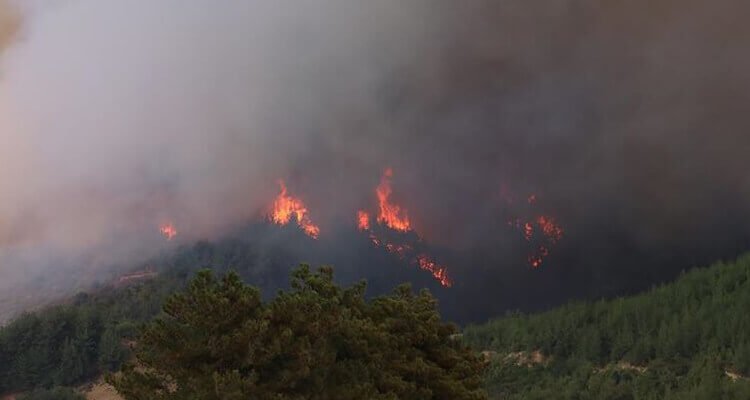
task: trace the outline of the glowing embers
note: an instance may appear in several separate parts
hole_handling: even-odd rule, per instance
[[[530,243],[532,247],[527,257],[527,261],[532,268],[537,268],[541,266],[549,255],[552,248],[557,245],[564,235],[564,230],[557,223],[554,217],[546,215],[537,215],[527,219],[517,218],[508,222],[508,225],[513,227],[522,234],[526,242]],[[528,214],[533,216],[534,212],[533,208],[537,202],[537,196],[533,194],[528,197],[527,202],[529,206]],[[506,201],[510,206],[513,202],[507,196]]]
[[[370,229],[370,217],[368,213],[362,210],[358,211],[357,219],[358,227],[359,230],[365,231]]]
[[[174,239],[178,234],[178,232],[174,225],[171,223],[165,223],[160,226],[159,230],[162,235],[168,240],[170,241]]]
[[[294,219],[300,228],[310,237],[317,239],[320,233],[320,228],[311,221],[308,210],[303,201],[288,194],[286,184],[281,180],[279,180],[280,192],[273,203],[270,215],[271,221],[279,225],[287,225]]]
[[[359,230],[367,232],[371,242],[377,247],[381,247],[400,258],[431,274],[443,287],[451,287],[453,282],[449,276],[447,267],[438,264],[431,257],[424,253],[415,250],[420,241],[419,236],[413,229],[406,210],[395,204],[391,200],[392,189],[391,187],[392,169],[386,169],[379,185],[376,189],[379,211],[376,225],[372,227],[370,214],[363,210],[357,212],[357,223]]]
[[[439,281],[442,286],[447,287],[451,287],[453,283],[450,277],[448,276],[447,267],[438,264],[434,261],[426,254],[419,254],[416,259],[420,268],[431,273],[434,278]]]

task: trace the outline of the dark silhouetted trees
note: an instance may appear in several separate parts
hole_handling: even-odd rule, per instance
[[[164,316],[149,324],[137,344],[136,361],[109,379],[127,399],[267,399],[454,399],[485,399],[481,378],[485,362],[455,338],[456,328],[441,321],[434,298],[426,291],[414,295],[408,286],[400,286],[392,295],[366,301],[364,283],[343,289],[334,284],[330,267],[314,272],[303,266],[293,273],[292,289],[278,294],[271,302],[263,303],[258,289],[243,284],[237,274],[231,272],[218,282],[209,271],[200,272],[186,291],[169,298],[164,307]]]

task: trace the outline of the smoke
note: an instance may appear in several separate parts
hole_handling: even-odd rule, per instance
[[[0,55],[11,42],[12,42],[20,26],[20,17],[16,9],[11,6],[6,0],[0,2]]]
[[[750,248],[750,182],[746,172],[750,120],[744,110],[750,96],[747,13],[750,5],[738,0],[643,0],[604,3],[580,0],[540,2],[506,1],[302,1],[288,6],[269,1],[210,2],[196,0],[44,1],[26,11],[23,39],[4,54],[0,68],[0,293],[44,278],[63,288],[72,288],[91,275],[165,247],[157,225],[173,221],[184,243],[197,238],[214,238],[265,213],[282,177],[296,195],[303,197],[324,235],[342,224],[353,224],[356,209],[372,207],[373,191],[385,166],[394,168],[394,191],[427,241],[447,250],[458,285],[443,302],[456,309],[475,307],[474,318],[512,308],[542,308],[572,297],[594,297],[628,292],[674,276],[679,270]],[[541,210],[557,217],[567,233],[542,270],[530,272],[516,237],[506,229],[506,220],[517,211],[502,200],[507,190],[519,199],[536,192]],[[11,38],[7,14],[0,2],[0,49]]]

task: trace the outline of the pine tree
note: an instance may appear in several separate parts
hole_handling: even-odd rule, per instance
[[[121,374],[108,378],[126,399],[239,399],[254,398],[335,400],[340,399],[486,399],[482,386],[483,360],[453,338],[456,328],[442,322],[437,312],[435,299],[426,291],[415,295],[408,286],[399,287],[392,295],[366,301],[364,283],[343,289],[334,284],[332,270],[325,267],[314,273],[304,266],[293,273],[292,291],[279,293],[272,302],[262,303],[259,291],[242,283],[237,275],[232,272],[217,282],[209,271],[200,272],[186,291],[169,299],[164,308],[166,316],[149,325],[139,340],[136,351],[137,363],[130,363]]]
[[[62,350],[62,358],[55,378],[55,382],[57,385],[66,386],[78,382],[84,375],[84,368],[85,368],[81,349],[74,340],[69,339],[65,341]]]
[[[127,351],[121,343],[121,336],[119,335],[114,327],[109,327],[102,335],[98,348],[98,364],[101,371],[116,371],[126,359],[127,355]]]

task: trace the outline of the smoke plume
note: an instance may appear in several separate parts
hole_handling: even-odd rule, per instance
[[[0,57],[4,51],[13,41],[17,34],[20,27],[20,16],[18,12],[7,0],[0,1]]]
[[[23,39],[3,54],[0,80],[0,293],[43,279],[65,290],[81,285],[90,275],[165,247],[157,226],[174,222],[182,242],[215,237],[264,216],[281,179],[306,203],[323,236],[345,224],[355,224],[356,211],[373,208],[373,191],[386,167],[394,168],[393,191],[426,241],[445,250],[457,284],[442,296],[447,308],[479,319],[510,308],[541,309],[568,299],[627,293],[673,277],[679,270],[750,249],[750,177],[746,174],[750,116],[744,109],[750,99],[749,4],[738,0],[640,0],[604,3],[588,0],[546,1],[304,1],[283,5],[272,1],[208,2],[197,0],[45,1],[26,12]],[[538,195],[537,207],[565,227],[565,235],[542,268],[530,270],[521,239],[507,224],[530,194]],[[0,49],[16,36],[17,21],[0,2]]]

